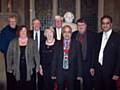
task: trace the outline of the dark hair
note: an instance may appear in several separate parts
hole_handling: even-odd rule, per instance
[[[108,15],[103,15],[105,16],[101,17],[101,23],[102,21],[102,20],[106,18],[110,20],[111,24],[112,22],[112,17]]]
[[[86,20],[83,18],[81,18],[77,20],[76,23],[76,24],[80,23],[84,23],[87,24]]]
[[[28,38],[31,34],[30,31],[26,25],[22,25],[19,27],[18,28],[17,33],[16,31],[18,38],[20,35],[20,31],[24,28],[26,28],[27,32],[27,33]]]
[[[39,20],[37,21],[41,22],[39,18],[35,18],[31,21],[34,22],[35,20]]]

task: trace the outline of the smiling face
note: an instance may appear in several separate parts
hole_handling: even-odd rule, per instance
[[[47,30],[46,28],[44,34],[47,39],[53,39],[54,37],[54,33],[51,29],[47,28]]]
[[[86,23],[80,22],[78,22],[77,25],[78,30],[80,34],[84,34],[86,31],[87,26]]]
[[[16,23],[17,25],[16,18],[12,17],[14,18],[9,18],[8,20],[10,27],[14,29],[15,27],[16,29]]]
[[[64,39],[69,40],[71,39],[72,31],[71,27],[70,26],[66,26],[64,27],[63,28],[63,33],[62,31],[63,37]]]
[[[101,20],[101,29],[105,32],[109,31],[112,27],[112,23],[109,18],[105,18]]]
[[[19,33],[19,37],[23,38],[27,37],[27,28],[26,27],[22,27],[22,28]]]
[[[35,30],[39,30],[41,26],[41,24],[40,20],[36,19],[33,21],[33,29]]]

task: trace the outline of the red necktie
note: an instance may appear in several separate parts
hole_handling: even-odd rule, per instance
[[[82,45],[84,38],[84,36],[82,35],[80,35],[80,42]]]

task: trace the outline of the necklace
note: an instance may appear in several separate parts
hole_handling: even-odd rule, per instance
[[[45,44],[48,46],[48,47],[54,45],[55,39],[50,40],[52,41],[46,40]]]
[[[27,43],[28,38],[19,38],[19,44],[22,45],[26,45]]]

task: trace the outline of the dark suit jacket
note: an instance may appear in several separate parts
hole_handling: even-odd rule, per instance
[[[96,42],[95,44],[96,40],[96,36],[97,34],[93,32],[89,31],[86,32],[86,38],[87,42],[86,45],[87,43],[86,48],[86,56],[84,60],[85,61],[89,62],[87,63],[89,64],[85,66],[89,67],[90,67],[92,63],[91,64],[92,60],[92,55],[93,57],[92,53],[93,55],[93,50],[95,46]],[[75,31],[72,35],[72,38],[78,40],[80,43],[79,38],[80,36],[79,31]],[[90,66],[88,66],[88,65],[89,65]]]
[[[119,75],[120,73],[120,38],[119,34],[118,34],[113,31],[112,32],[110,36],[103,52],[103,63],[102,68],[103,76],[111,77],[111,79],[113,75]],[[102,32],[98,34],[97,43],[96,47],[94,51],[94,56],[93,61],[94,59],[93,66],[96,70],[97,72],[98,70],[100,66],[100,65],[98,61],[100,48],[101,48],[102,36],[103,33]]]
[[[68,69],[69,75],[70,77],[79,76],[81,76],[81,62],[82,58],[81,53],[81,46],[78,41],[74,40],[71,40],[70,49],[69,56],[68,54],[69,62],[69,71]],[[58,41],[56,44],[54,52],[53,60],[52,65],[52,76],[60,76],[63,70],[62,65],[63,67],[63,53],[64,55],[63,46],[63,41]]]
[[[54,27],[54,36],[57,41],[57,32],[56,32],[56,28]],[[62,35],[61,35],[61,39],[62,39]],[[61,33],[62,34],[62,33]]]
[[[44,35],[44,31],[40,31],[40,42],[43,42],[45,39]],[[31,38],[33,38],[33,34],[34,34],[32,29],[31,34]]]

